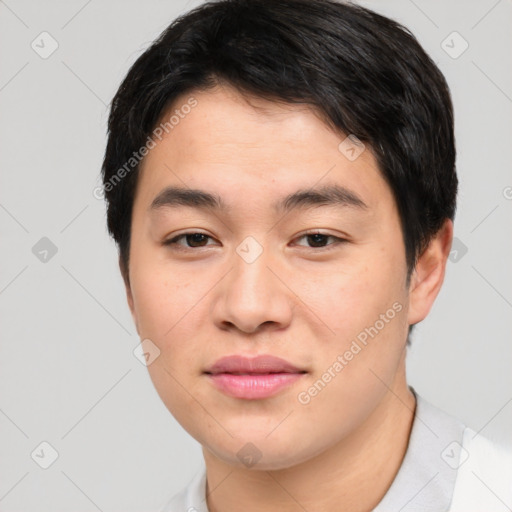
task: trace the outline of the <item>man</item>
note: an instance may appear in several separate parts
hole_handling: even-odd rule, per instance
[[[223,0],[207,3],[176,20],[133,65],[113,100],[103,172],[109,230],[119,246],[119,262],[132,315],[148,358],[148,370],[157,391],[174,418],[202,445],[206,467],[164,507],[168,511],[347,511],[497,511],[512,507],[511,456],[423,399],[406,383],[405,352],[413,326],[426,317],[441,287],[452,240],[457,188],[452,105],[446,80],[413,36],[399,24],[362,7],[326,0]]]

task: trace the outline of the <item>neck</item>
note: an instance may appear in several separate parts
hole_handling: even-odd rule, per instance
[[[305,462],[290,468],[268,471],[234,468],[216,457],[207,450],[203,449],[207,473],[207,504],[210,512],[239,512],[242,503],[245,512],[278,510],[282,512],[295,512],[309,510],[356,512],[368,512],[377,506],[391,485],[402,463],[407,447],[415,411],[415,398],[407,386],[404,371],[385,395],[379,405],[359,428],[348,437],[342,440],[328,450]]]

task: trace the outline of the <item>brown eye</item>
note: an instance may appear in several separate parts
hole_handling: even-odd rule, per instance
[[[164,246],[178,246],[185,249],[189,248],[192,249],[198,247],[205,247],[208,239],[212,238],[202,233],[196,232],[190,232],[188,233],[184,233],[177,236],[164,242]],[[185,240],[186,245],[179,243],[181,240]]]
[[[312,248],[329,249],[333,246],[337,246],[341,243],[346,242],[346,240],[336,236],[322,233],[315,232],[313,233],[308,233],[298,238],[299,240],[305,238],[309,244],[308,248]],[[327,243],[329,238],[330,239],[336,240],[332,243]]]
[[[306,236],[309,242],[313,244],[313,247],[323,247],[325,243],[327,243],[328,238],[331,238],[327,235],[321,234],[311,234]]]

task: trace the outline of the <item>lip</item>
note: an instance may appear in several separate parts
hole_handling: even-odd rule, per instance
[[[229,396],[245,399],[261,399],[273,396],[302,378],[306,371],[298,368],[286,360],[270,355],[263,355],[251,358],[236,355],[221,358],[208,368],[205,372],[211,383],[220,391]]]
[[[275,356],[269,355],[261,355],[254,357],[247,357],[239,355],[231,355],[219,359],[205,371],[212,374],[227,373],[243,373],[247,374],[270,373],[298,373],[303,371],[285,360]]]

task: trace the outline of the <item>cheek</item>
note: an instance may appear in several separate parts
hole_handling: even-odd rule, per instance
[[[322,275],[316,275],[314,281],[310,280],[298,281],[297,286],[297,294],[307,306],[311,308],[328,327],[342,338],[346,339],[379,319],[379,315],[386,312],[392,306],[395,301],[403,302],[403,290],[399,287],[402,280],[399,273],[401,269],[395,264],[384,259],[378,260],[374,257],[370,257],[370,262],[362,258],[357,262],[346,266],[340,265],[339,270],[332,270]]]
[[[196,316],[187,312],[193,312],[201,297],[201,290],[196,283],[181,273],[171,269],[160,268],[156,265],[137,266],[137,272],[133,275],[132,289],[134,304],[142,335],[149,337],[153,336],[163,342],[173,334],[173,332],[191,324]]]
[[[167,403],[170,396],[177,396],[179,385],[167,372],[182,382],[189,380],[191,369],[196,369],[204,347],[204,334],[201,340],[202,328],[208,304],[204,297],[211,285],[208,281],[195,279],[190,273],[178,272],[174,269],[159,268],[158,265],[138,266],[132,286],[141,339],[148,338],[159,348],[160,354],[157,360],[148,369],[157,389],[170,390],[163,399]]]
[[[369,261],[362,259],[351,268],[338,273],[331,272],[315,282],[315,286],[308,285],[301,291],[307,299],[306,303],[318,316],[329,329],[326,335],[319,337],[318,342],[322,347],[322,351],[317,353],[318,363],[316,370],[321,374],[331,368],[339,356],[344,356],[343,370],[336,373],[337,377],[332,389],[339,388],[338,393],[348,392],[350,396],[355,387],[361,389],[366,386],[379,387],[376,376],[371,374],[370,369],[387,380],[388,376],[392,375],[399,362],[405,341],[407,326],[407,296],[405,288],[401,285],[403,281],[402,268],[394,263],[393,259],[388,256],[378,260],[370,255]],[[372,254],[378,253],[373,249]]]

